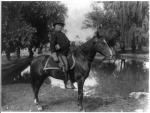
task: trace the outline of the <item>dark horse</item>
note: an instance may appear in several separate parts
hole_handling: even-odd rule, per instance
[[[90,71],[91,65],[92,62],[96,54],[96,52],[100,53],[106,57],[104,58],[109,58],[112,56],[112,52],[109,47],[107,43],[104,38],[94,36],[94,37],[82,45],[70,54],[74,54],[75,61],[75,65],[73,69],[69,70],[70,77],[73,83],[76,82],[77,82],[78,86],[78,103],[79,109],[80,111],[84,110],[82,102],[83,100],[83,87],[85,79],[88,77]],[[30,70],[31,72],[31,81],[34,94],[34,101],[40,110],[42,110],[42,108],[39,104],[38,94],[40,87],[45,79],[49,76],[54,77],[54,78],[63,80],[65,83],[65,79],[64,74],[62,71],[63,70],[56,69],[46,70],[46,71],[43,69],[47,60],[49,56],[50,55],[43,55],[36,58],[32,61]],[[71,59],[71,55],[68,55],[68,59]],[[52,60],[51,60],[52,62],[54,61]]]

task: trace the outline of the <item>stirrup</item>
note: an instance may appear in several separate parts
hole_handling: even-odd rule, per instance
[[[61,67],[59,64],[59,66],[64,73],[65,71],[66,73],[65,68],[62,64]]]
[[[66,72],[64,67],[62,67],[62,71],[65,73]]]
[[[61,71],[66,72],[65,67],[64,65],[59,65],[59,67],[63,70]]]

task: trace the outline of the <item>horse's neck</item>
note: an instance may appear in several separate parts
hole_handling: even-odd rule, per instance
[[[81,53],[85,53],[83,54],[88,60],[88,61],[92,62],[95,56],[96,52],[94,47],[93,46],[93,40],[92,39],[88,41],[82,45],[81,45],[79,49],[83,52]]]

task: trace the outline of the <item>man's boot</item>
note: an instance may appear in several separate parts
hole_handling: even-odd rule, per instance
[[[73,84],[70,79],[70,76],[68,74],[68,69],[67,62],[67,58],[62,56],[60,58],[59,56],[61,63],[62,61],[63,66],[62,64],[62,69],[65,75],[65,88],[68,89],[74,89],[75,88]],[[64,62],[63,63],[63,61],[64,61]],[[66,62],[65,63],[65,61],[66,61]]]
[[[65,88],[68,89],[75,89],[74,85],[73,84],[70,79],[67,78],[69,78],[67,72],[65,72],[65,82],[66,80]]]

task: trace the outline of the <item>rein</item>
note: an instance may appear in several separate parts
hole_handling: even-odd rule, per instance
[[[85,55],[85,53],[80,47],[79,50],[83,56],[85,56],[88,60],[90,62],[94,61],[93,60],[93,58],[88,57],[86,53]]]

